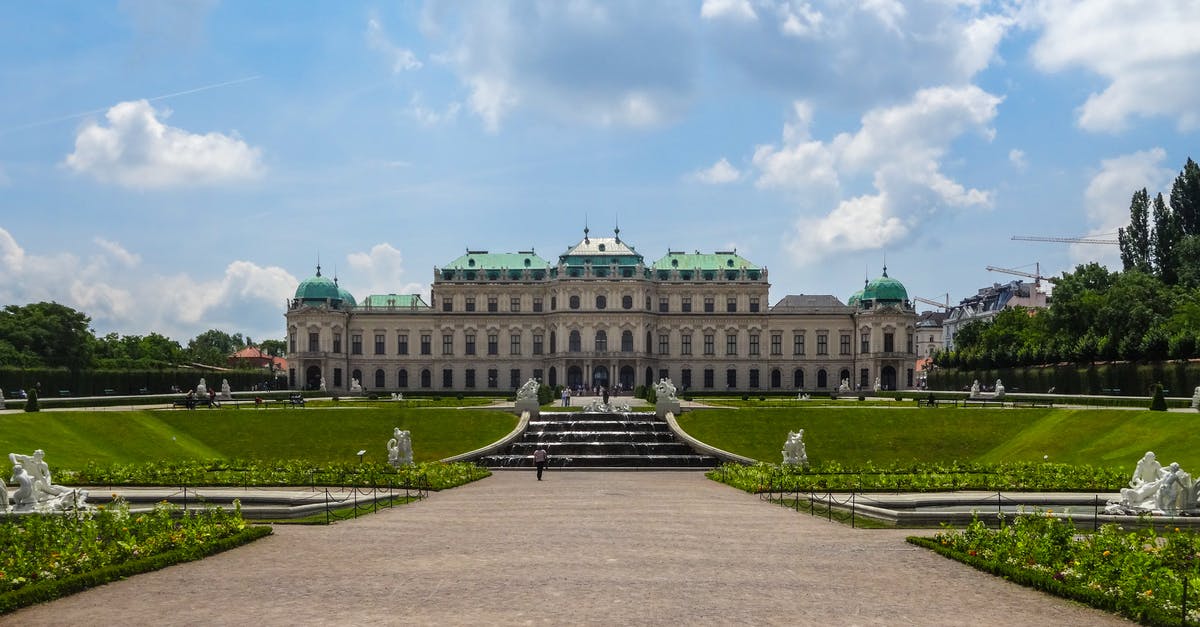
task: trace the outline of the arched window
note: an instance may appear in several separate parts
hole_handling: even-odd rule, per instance
[[[580,299],[578,295],[573,295],[569,297],[569,309],[576,310],[580,308]]]
[[[780,388],[782,384],[781,381],[781,372],[777,369],[772,369],[770,377],[770,384],[771,388]]]
[[[595,302],[596,309],[601,310],[605,309],[607,304],[606,296],[602,295],[597,295]]]
[[[624,295],[622,298],[622,309],[628,310],[632,309],[633,303],[633,297],[630,295]]]
[[[408,388],[408,374],[406,369],[400,369],[397,374],[397,387],[402,388]]]
[[[621,341],[621,352],[633,352],[633,336],[631,331],[626,330],[622,332]]]
[[[607,335],[605,330],[598,330],[595,335],[595,351],[600,352],[607,352]]]
[[[556,332],[552,331],[551,330],[549,338],[549,353],[553,355],[556,351]]]
[[[427,369],[423,369],[420,375],[422,388],[427,388],[431,387],[431,372]]]
[[[569,340],[568,352],[581,352],[581,336],[579,330],[570,331]]]
[[[647,331],[645,338],[645,344],[644,351],[648,354],[652,351],[653,343],[651,331]]]
[[[793,386],[797,389],[804,389],[804,371],[801,369],[795,369],[793,377]]]
[[[817,372],[817,388],[826,388],[828,384],[826,370],[822,369]]]
[[[375,382],[375,388],[380,389],[385,387],[385,374],[383,369],[377,369],[374,376]]]

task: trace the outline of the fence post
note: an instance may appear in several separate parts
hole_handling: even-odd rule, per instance
[[[329,491],[327,487],[324,492],[325,494],[325,504],[326,524],[329,525],[330,523],[330,513],[331,515],[329,504]]]
[[[832,520],[832,506],[833,500],[832,493],[831,491],[827,493],[826,497],[827,513],[827,519],[830,523]]]
[[[856,524],[856,503],[855,494],[852,490],[851,497],[851,518],[852,528],[855,528]]]

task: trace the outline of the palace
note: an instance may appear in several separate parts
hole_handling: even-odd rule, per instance
[[[686,253],[671,251],[651,264],[619,235],[592,238],[585,227],[584,238],[550,263],[531,250],[504,254],[472,249],[435,272],[428,304],[418,294],[374,294],[360,301],[319,272],[299,285],[286,311],[290,387],[348,392],[356,379],[367,392],[466,393],[493,390],[510,393],[531,377],[551,386],[632,388],[669,377],[682,391],[765,393],[825,392],[837,389],[843,380],[861,388],[906,389],[914,386],[916,312],[903,285],[886,274],[867,283],[844,304],[833,295],[787,295],[769,308],[767,271],[732,251]]]

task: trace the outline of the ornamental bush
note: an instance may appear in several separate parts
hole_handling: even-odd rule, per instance
[[[39,411],[38,396],[37,388],[36,387],[29,390],[24,410],[27,412],[35,412]]]
[[[1162,385],[1155,383],[1154,388],[1153,397],[1149,406],[1149,409],[1153,411],[1167,411],[1167,406],[1163,391]]]

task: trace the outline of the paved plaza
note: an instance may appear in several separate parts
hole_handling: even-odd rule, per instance
[[[707,480],[700,472],[549,472],[541,483],[528,471],[506,471],[469,485],[432,495],[428,500],[329,526],[277,526],[273,536],[207,559],[137,576],[0,618],[1,623],[19,625],[114,624],[146,625],[583,624],[995,625],[1003,624],[1096,625],[1129,624],[1115,617],[1009,583],[905,543],[906,530],[861,530],[765,504],[759,498]]]

